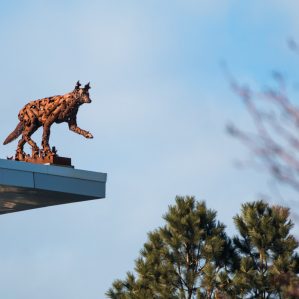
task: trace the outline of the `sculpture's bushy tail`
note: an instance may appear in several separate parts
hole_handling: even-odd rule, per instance
[[[21,135],[21,134],[23,130],[23,126],[22,122],[19,122],[17,126],[13,132],[9,134],[9,135],[5,140],[3,144],[5,145],[11,142]]]

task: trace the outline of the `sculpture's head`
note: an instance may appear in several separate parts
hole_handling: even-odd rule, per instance
[[[87,84],[83,87],[85,88],[80,88],[81,85],[79,81],[76,84],[75,88],[73,92],[75,94],[76,98],[79,102],[81,104],[86,103],[90,103],[92,102],[89,95],[90,83]]]

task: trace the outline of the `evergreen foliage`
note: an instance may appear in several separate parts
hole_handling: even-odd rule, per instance
[[[282,284],[281,282],[284,277],[294,275],[298,270],[298,258],[294,251],[298,246],[297,242],[294,237],[290,233],[293,224],[289,217],[289,209],[278,206],[270,206],[266,203],[262,201],[250,203],[242,204],[241,214],[234,217],[234,221],[240,236],[233,239],[235,245],[241,257],[239,269],[236,272],[233,280],[233,284],[236,289],[237,294],[242,298],[283,298]]]
[[[169,207],[168,212],[164,215],[165,225],[148,234],[148,239],[141,250],[139,258],[135,262],[135,274],[128,272],[124,280],[116,280],[106,294],[109,299],[215,299],[244,298],[270,299],[275,298],[288,299],[299,298],[299,259],[295,251],[298,245],[294,237],[290,234],[293,224],[289,217],[289,209],[278,206],[272,206],[262,201],[243,204],[240,215],[235,216],[234,221],[240,236],[235,236],[232,241],[226,235],[224,225],[216,220],[216,212],[207,208],[204,202],[197,202],[194,197],[177,197],[175,205]]]
[[[173,299],[186,298],[215,298],[220,292],[227,280],[227,271],[231,270],[234,264],[234,253],[231,242],[224,231],[224,225],[216,221],[216,212],[208,209],[204,202],[196,202],[194,197],[177,197],[175,206],[170,206],[168,212],[164,217],[166,225],[148,234],[148,240],[144,245],[139,258],[135,261],[135,269],[138,279],[132,273],[128,273],[124,281],[118,280],[114,282],[112,288],[106,293],[109,298],[125,299],[166,298]]]

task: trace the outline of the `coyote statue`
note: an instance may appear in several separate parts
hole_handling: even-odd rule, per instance
[[[49,143],[50,129],[53,123],[58,123],[67,122],[69,126],[69,129],[87,138],[93,138],[93,136],[90,132],[80,129],[77,125],[76,116],[80,106],[85,103],[91,103],[91,100],[89,96],[90,83],[86,84],[82,89],[79,81],[78,81],[73,91],[63,95],[59,95],[32,101],[25,105],[20,111],[18,115],[19,123],[15,129],[6,139],[3,144],[5,145],[11,142],[21,135],[23,136],[19,141],[14,160],[25,161],[28,156],[24,152],[24,145],[27,143],[32,147],[32,159],[42,157],[42,159],[57,154],[54,146],[51,151]],[[43,127],[42,142],[42,148],[41,150],[31,138],[31,136],[39,127]]]

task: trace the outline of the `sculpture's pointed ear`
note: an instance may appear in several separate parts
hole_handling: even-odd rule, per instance
[[[81,85],[79,81],[80,80],[78,80],[75,87],[75,90],[78,90],[79,89]]]
[[[88,91],[91,87],[90,86],[90,82],[89,82],[84,86],[84,90]]]

